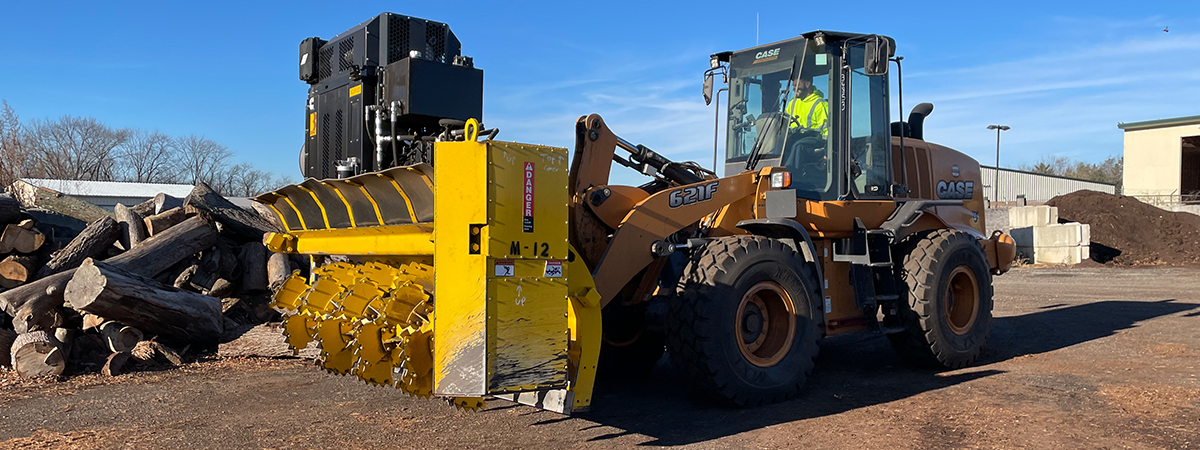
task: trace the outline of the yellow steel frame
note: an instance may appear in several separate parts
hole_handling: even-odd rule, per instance
[[[434,254],[433,232],[435,225],[426,223],[413,224],[304,231],[288,233],[270,233],[266,239],[267,246],[272,252],[317,255],[381,255],[428,256]]]

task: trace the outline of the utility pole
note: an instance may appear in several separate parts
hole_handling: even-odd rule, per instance
[[[996,140],[996,160],[995,169],[994,192],[992,201],[995,202],[999,199],[998,193],[999,185],[999,174],[1000,166],[999,168],[1000,152],[1000,135],[1002,131],[1006,131],[1010,129],[1010,127],[1005,125],[989,125],[987,129],[992,130],[996,130],[997,135]]]

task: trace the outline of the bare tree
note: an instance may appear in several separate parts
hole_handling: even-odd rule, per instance
[[[125,181],[157,183],[175,182],[179,170],[176,144],[174,139],[158,131],[148,132],[140,130],[131,133],[129,139],[117,149],[116,155],[119,165],[118,171],[119,178]]]
[[[18,116],[5,101],[0,101],[0,188],[6,188],[24,175],[28,167],[28,157],[24,142],[23,131]]]
[[[277,184],[277,180],[272,173],[262,171],[254,169],[252,165],[248,163],[243,163],[236,166],[230,171],[236,175],[231,178],[231,184],[227,187],[226,194],[234,196],[249,197],[255,196],[290,183]]]
[[[207,183],[219,191],[218,185],[226,184],[224,178],[228,176],[227,166],[232,155],[227,147],[202,136],[190,135],[175,139],[178,152],[176,162],[180,171],[179,180],[190,184]]]
[[[225,146],[201,136],[193,135],[173,138],[158,131],[131,130],[110,128],[93,118],[65,116],[54,120],[36,120],[27,125],[22,124],[14,110],[4,101],[0,99],[0,189],[23,177],[43,177],[74,180],[108,181],[117,180],[150,183],[206,183],[223,195],[252,196],[292,183],[290,178],[259,170],[249,163],[233,164],[231,151]]]
[[[27,147],[32,169],[41,176],[59,179],[101,181],[108,181],[114,179],[114,149],[126,141],[129,134],[128,130],[111,128],[90,117],[64,116],[55,120],[34,120],[25,134]]]

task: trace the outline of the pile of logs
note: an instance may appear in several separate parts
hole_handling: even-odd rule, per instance
[[[71,239],[47,239],[47,234],[58,232],[38,225],[11,196],[0,195],[0,286],[6,289],[0,295],[0,366],[10,367],[23,376],[58,376],[67,373],[97,371],[116,376],[132,364],[179,364],[189,349],[199,353],[214,348],[231,329],[242,329],[279,317],[267,306],[271,285],[278,284],[300,265],[283,254],[273,255],[262,244],[263,235],[279,229],[255,210],[241,209],[201,183],[184,200],[164,195],[135,206],[116,205],[113,216],[97,218]],[[268,277],[268,262],[274,267]]]

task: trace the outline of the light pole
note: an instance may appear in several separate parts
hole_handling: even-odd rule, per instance
[[[1010,127],[1005,125],[989,125],[987,129],[992,130],[996,130],[997,135],[996,142],[996,155],[995,176],[994,185],[993,202],[998,201],[999,175],[1000,141],[1000,134],[1002,131],[1006,131],[1010,129]]]

